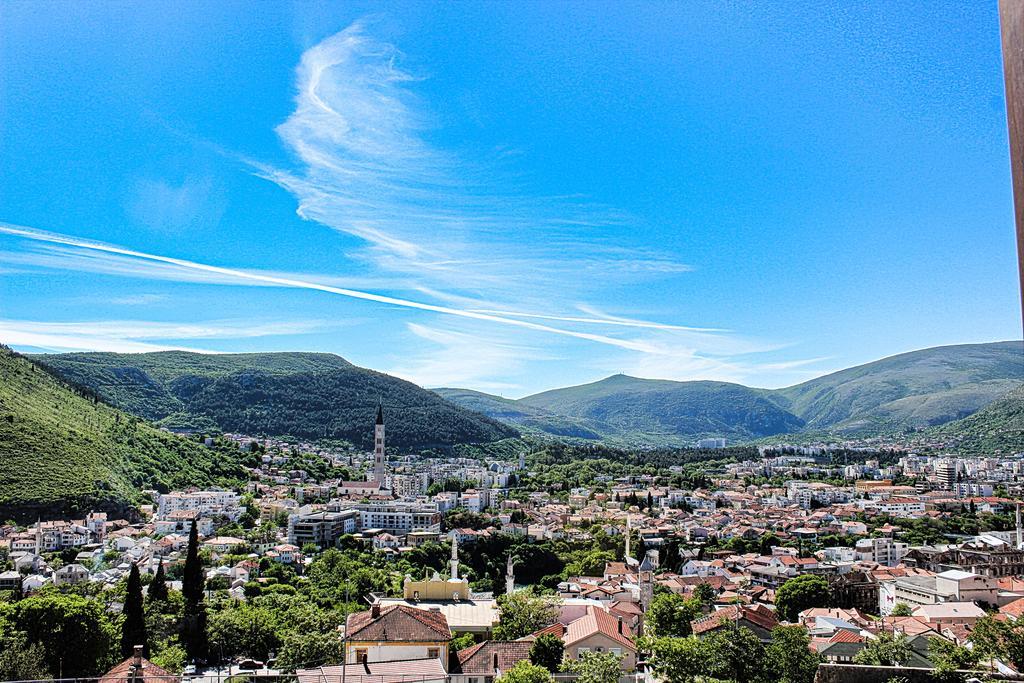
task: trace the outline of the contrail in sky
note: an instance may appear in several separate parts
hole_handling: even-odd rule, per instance
[[[602,344],[648,353],[656,351],[649,345],[642,342],[618,339],[606,336],[570,330],[478,311],[459,309],[357,290],[332,286],[309,281],[286,278],[211,265],[177,258],[137,251],[117,246],[0,222],[0,232],[36,241],[57,244],[173,265],[178,267],[273,285],[319,291],[361,300],[502,324],[586,340]]]

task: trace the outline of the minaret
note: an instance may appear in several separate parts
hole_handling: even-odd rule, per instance
[[[452,540],[450,567],[451,580],[458,580],[458,569],[459,565],[458,552],[458,545],[457,536],[453,531]]]
[[[511,553],[509,553],[507,561],[506,574],[506,594],[512,594],[515,589],[515,584],[514,567]]]
[[[38,517],[37,520],[35,538],[35,555],[42,555],[42,540],[43,538],[41,526],[41,521]],[[1019,519],[1019,506],[1018,508],[1018,521]]]
[[[625,535],[626,533],[625,544],[625,555],[624,560],[627,564],[630,557],[631,549],[631,528],[630,519],[627,512]]]
[[[1022,528],[1021,509],[1021,504],[1018,502],[1016,506],[1016,546],[1018,550],[1024,548],[1024,528]]]
[[[385,429],[382,409],[382,405],[379,401],[374,431],[374,455],[373,480],[379,483],[382,488],[385,486],[385,473],[386,469],[385,454]]]

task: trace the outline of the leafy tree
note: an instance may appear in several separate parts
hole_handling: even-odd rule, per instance
[[[766,658],[768,670],[772,672],[772,679],[784,683],[810,683],[814,680],[821,657],[811,649],[809,636],[801,626],[777,626],[772,631],[772,641],[766,649]]]
[[[780,615],[784,619],[791,622],[797,621],[799,613],[810,608],[828,606],[830,597],[827,581],[822,577],[814,575],[806,574],[787,580],[778,590],[776,596],[776,606]]]
[[[14,634],[5,639],[0,648],[0,679],[11,681],[25,681],[46,679],[50,677],[46,664],[44,647],[38,643],[28,644],[23,634]]]
[[[552,678],[549,672],[546,668],[532,664],[524,659],[505,672],[497,679],[497,683],[551,683]]]
[[[29,644],[25,634],[15,629],[13,622],[13,605],[0,602],[0,680],[32,680],[48,678],[50,674],[47,669],[44,648],[38,643]]]
[[[589,651],[580,654],[579,659],[574,660],[566,658],[563,663],[564,670],[577,675],[576,683],[616,683],[621,675],[621,664],[623,657],[610,652],[601,652]]]
[[[176,644],[165,648],[149,659],[158,666],[172,673],[180,674],[185,667],[187,655],[184,649]]]
[[[909,604],[902,602],[897,602],[894,606],[890,614],[895,617],[905,617],[912,616],[912,610]]]
[[[546,596],[538,596],[528,589],[500,596],[498,602],[500,613],[500,620],[494,631],[494,639],[499,640],[516,640],[552,624],[557,620],[558,614],[557,599]]]
[[[1019,671],[1024,665],[1024,622],[1016,621],[999,621],[990,616],[985,616],[975,624],[971,634],[971,640],[980,656],[987,659],[994,659],[1010,663]]]
[[[327,632],[291,633],[285,636],[278,654],[278,667],[283,670],[288,671],[315,666],[331,665],[341,663],[343,657],[342,644],[338,637],[337,633],[332,630]]]
[[[691,622],[701,614],[701,602],[694,598],[686,598],[671,592],[666,592],[655,596],[650,605],[646,614],[646,621],[653,635],[679,637],[690,635],[691,631]]]
[[[554,634],[544,633],[537,637],[530,649],[529,655],[531,663],[543,667],[552,673],[558,672],[561,666],[564,655],[564,642]]]
[[[150,602],[166,602],[169,597],[169,593],[163,561],[161,559],[153,579],[149,584],[147,597]]]
[[[142,645],[145,656],[149,656],[149,641],[146,626],[141,580],[137,564],[132,563],[127,582],[127,590],[123,610],[124,619],[122,625],[122,632],[120,646],[122,657],[129,657],[133,652],[135,646]]]
[[[693,683],[706,677],[709,671],[710,654],[709,642],[691,636],[686,638],[662,637],[655,638],[647,637],[641,641],[641,648],[650,652],[649,663],[659,680],[669,683]]]
[[[902,634],[895,636],[887,632],[882,632],[876,638],[868,640],[865,645],[854,657],[854,662],[860,664],[882,666],[902,666],[910,659],[911,651],[907,637]]]
[[[715,590],[709,583],[701,582],[694,588],[692,597],[698,600],[703,605],[708,605],[712,604],[716,596]]]
[[[271,651],[275,651],[280,647],[281,641],[278,634],[278,624],[277,615],[269,610],[250,604],[246,604],[215,612],[209,620],[208,636],[211,653],[222,659],[232,659],[242,655],[260,660],[267,660]]]
[[[963,675],[955,673],[958,671],[975,670],[983,657],[983,653],[979,652],[977,647],[973,649],[959,645],[941,637],[934,637],[929,640],[929,658],[934,664],[934,675],[941,683],[955,683],[963,680]]]
[[[463,633],[454,637],[453,637],[449,644],[449,651],[455,653],[472,646],[477,643],[472,633]]]
[[[99,600],[75,594],[41,593],[19,601],[14,607],[13,621],[15,628],[25,633],[28,644],[41,644],[52,675],[59,677],[83,677],[97,675],[107,670],[113,661],[114,626],[110,622],[103,604]]]
[[[713,678],[736,681],[734,683],[748,683],[758,680],[764,672],[764,646],[755,634],[745,627],[738,628],[718,629],[706,638],[710,659],[710,668],[709,675]]]

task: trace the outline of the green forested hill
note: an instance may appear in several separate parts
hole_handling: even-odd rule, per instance
[[[48,370],[0,346],[0,519],[16,518],[23,521],[43,517],[83,513],[92,509],[124,512],[140,499],[140,490],[151,488],[161,490],[245,479],[237,448],[211,449],[157,429],[102,402],[54,377]]]
[[[939,425],[970,415],[1024,383],[1024,345],[1021,341],[938,347],[902,354],[820,377],[785,389],[765,390],[718,382],[684,382],[638,379],[619,374],[590,384],[553,390],[515,400],[459,389],[437,390],[454,402],[524,428],[559,435],[568,423],[580,429],[577,433],[562,435],[622,443],[662,444],[691,443],[701,436],[719,436],[741,440],[784,434],[812,433],[817,438],[891,433]]]
[[[770,393],[773,400],[805,421],[808,429],[858,433],[886,432],[893,429],[925,427],[944,423],[970,415],[1020,385],[1024,378],[1024,344],[1017,341],[937,347],[909,352],[851,368]]]
[[[802,428],[802,421],[765,397],[763,392],[736,384],[706,381],[680,382],[642,379],[621,375],[616,375],[594,383],[549,391],[520,399],[517,403],[558,414],[612,426],[621,436],[651,443],[692,442],[694,438],[713,435],[745,440],[794,431]]]
[[[925,433],[929,436],[950,439],[950,444],[956,446],[958,452],[988,454],[1009,454],[1024,453],[1024,387],[1019,387],[972,415],[931,429]]]
[[[140,354],[87,353],[34,356],[65,378],[94,390],[102,397],[126,411],[173,427],[213,427],[244,434],[344,439],[368,448],[372,443],[373,421],[378,400],[383,401],[388,419],[388,444],[401,448],[444,447],[465,443],[486,443],[518,435],[514,428],[453,404],[409,382],[352,365],[336,355],[303,353],[205,354],[181,352],[160,352]]]
[[[505,423],[512,424],[526,431],[539,433],[550,436],[591,440],[609,436],[616,430],[610,426],[583,419],[571,418],[528,405],[522,402],[468,389],[446,388],[438,388],[433,391],[451,402]]]

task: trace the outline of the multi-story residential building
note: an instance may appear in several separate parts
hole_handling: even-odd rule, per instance
[[[356,505],[355,509],[359,511],[361,529],[379,529],[395,534],[406,534],[412,531],[440,531],[441,515],[437,505],[433,503],[413,501],[395,501],[391,502],[370,503]]]
[[[861,539],[856,542],[855,549],[856,560],[873,562],[879,564],[892,567],[898,565],[909,550],[909,544],[895,541],[887,537]]]
[[[203,517],[224,517],[233,521],[238,519],[242,511],[239,505],[240,501],[240,495],[232,491],[210,490],[205,491],[177,492],[160,495],[158,502],[157,516],[161,518],[179,510],[196,511]]]
[[[939,459],[934,464],[934,474],[936,482],[939,486],[947,490],[952,490],[957,479],[958,467],[958,461],[949,459]]]
[[[311,543],[323,549],[335,546],[337,542],[343,535],[355,533],[358,529],[360,518],[358,510],[328,511],[316,511],[309,509],[300,509],[297,513],[290,515],[288,525],[288,543],[300,547],[307,543]]]
[[[389,487],[393,494],[397,498],[413,498],[425,492],[428,486],[428,482],[429,476],[425,473],[419,473],[415,474],[392,474],[389,478]]]
[[[989,497],[993,495],[993,484],[967,481],[968,482],[959,482],[955,483],[954,488],[955,494],[959,497]]]
[[[926,508],[926,504],[923,500],[916,498],[893,497],[887,499],[860,501],[857,502],[864,510],[872,510],[897,517],[910,517],[923,514]]]

